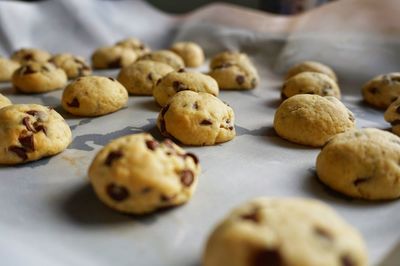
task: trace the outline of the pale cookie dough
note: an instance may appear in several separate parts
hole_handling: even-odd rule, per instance
[[[12,75],[16,69],[18,69],[20,66],[21,65],[17,62],[16,61],[5,58],[0,57],[0,82],[2,82],[11,81]]]
[[[365,101],[366,102],[371,105],[378,108],[385,109],[400,96],[400,72],[398,73],[391,73],[375,77],[364,85],[362,89],[362,94]]]
[[[177,54],[184,60],[185,66],[190,67],[197,67],[201,66],[204,62],[205,58],[203,50],[199,45],[193,42],[178,42],[173,44],[170,48],[170,50],[171,50]]]
[[[220,222],[208,239],[203,256],[203,266],[339,266],[368,266],[368,258],[365,244],[359,232],[339,216],[331,207],[317,200],[294,198],[268,198],[264,197],[251,200],[237,207]]]
[[[10,100],[2,94],[0,92],[0,109],[6,106],[8,106],[12,104]]]
[[[76,56],[66,53],[61,53],[63,54],[59,54],[52,56],[49,60],[49,61],[66,72],[67,76],[69,79],[73,79],[82,76],[86,76],[91,75],[92,71],[91,68],[85,61],[82,57]]]
[[[400,98],[399,98],[389,106],[384,115],[384,119],[392,125],[392,132],[397,135],[400,136]]]
[[[281,95],[282,99],[286,99],[295,95],[300,94],[314,94],[322,96],[333,96],[340,99],[341,95],[339,87],[336,82],[326,75],[321,73],[313,72],[302,72],[290,78],[283,83]]]
[[[233,89],[246,90],[255,88],[259,83],[260,78],[256,69],[246,54],[241,53],[237,52],[223,52],[216,55],[211,61],[210,65],[210,69],[209,75],[214,78],[217,82],[220,89]]]
[[[126,213],[139,214],[149,213],[159,209],[183,204],[190,200],[195,190],[200,169],[199,161],[194,154],[186,152],[169,140],[159,143],[149,134],[143,133],[125,136],[114,140],[101,149],[94,159],[89,169],[88,175],[96,193],[100,200],[113,209]]]
[[[105,47],[100,47],[93,53],[91,58],[92,62],[92,67],[95,69],[111,69],[125,67],[135,62],[138,56],[135,50],[128,48],[120,46],[109,46]]]
[[[139,39],[130,37],[132,38],[130,38],[124,39],[119,41],[114,45],[132,49],[136,52],[138,56],[141,56],[151,51],[151,49],[141,41]]]
[[[354,125],[355,118],[351,111],[346,108],[337,98],[330,96],[322,97],[318,95],[300,94],[292,97],[286,100],[280,105],[275,114],[274,121],[274,128],[278,135],[283,138],[292,142],[305,145],[317,147],[324,145],[330,138],[339,133],[352,129]]]
[[[203,145],[212,145],[228,141],[235,137],[234,116],[233,109],[216,97],[208,93],[201,92],[199,93],[188,90],[179,92],[174,96],[168,104],[160,111],[157,122],[157,125],[163,135],[173,137],[183,144],[200,146]]]
[[[42,93],[59,89],[63,88],[67,82],[67,76],[64,70],[55,66],[54,64],[48,62],[42,63],[31,61],[24,64],[19,68],[15,71],[12,77],[12,83],[15,88],[19,91],[25,93]]]
[[[288,71],[286,76],[286,80],[300,73],[305,72],[314,72],[326,74],[336,82],[338,81],[338,79],[334,71],[328,66],[318,62],[312,61],[305,61],[291,67]]]
[[[66,149],[71,142],[72,138],[71,130],[61,115],[51,108],[35,104],[15,104],[0,109],[0,140],[0,164],[19,164],[40,159],[44,157],[51,156],[59,153]]]
[[[40,49],[34,48],[23,48],[16,51],[11,55],[11,59],[20,63],[21,64],[31,61],[42,63],[46,62],[50,59],[51,55],[49,52]]]
[[[400,138],[392,133],[377,129],[368,128],[370,129],[353,130],[337,135],[330,140],[323,148],[317,158],[316,165],[317,173],[321,181],[331,188],[348,196],[370,200],[383,200],[400,198],[400,170],[399,166],[400,158]]]
[[[153,90],[153,95],[157,103],[161,106],[165,106],[171,98],[178,92],[186,90],[189,90],[197,92],[204,92],[209,93],[215,96],[218,96],[219,90],[217,82],[211,77],[207,75],[201,73],[195,72],[189,72],[182,71],[178,72],[171,72],[159,80]]]
[[[141,60],[121,69],[118,75],[117,79],[121,84],[125,86],[129,93],[136,95],[153,95],[153,88],[158,80],[170,72],[175,71],[172,67],[164,63],[154,61],[146,60]]]
[[[98,116],[114,112],[122,108],[126,105],[128,98],[128,94],[124,86],[114,79],[109,77],[93,76],[88,76],[86,77],[80,77],[67,86],[64,91],[62,97],[62,105],[65,110],[74,115],[81,116]]]
[[[178,55],[171,51],[167,50],[157,50],[159,51],[154,51],[144,55],[139,58],[138,60],[149,60],[164,63],[169,65],[176,70],[178,70],[184,68],[185,66],[183,59]]]

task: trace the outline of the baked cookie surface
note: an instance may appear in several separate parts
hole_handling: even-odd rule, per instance
[[[91,57],[92,65],[93,69],[113,69],[118,68],[125,67],[135,62],[138,57],[137,53],[132,49],[121,46],[108,46],[104,47],[101,47],[95,50]]]
[[[15,104],[0,109],[0,137],[2,140],[0,143],[0,164],[18,164],[36,160],[59,153],[66,149],[71,142],[72,135],[69,127],[63,118],[54,110],[44,106],[35,104]]]
[[[133,49],[139,57],[140,56],[150,52],[151,50],[149,47],[140,40],[136,38],[131,37],[119,41],[114,45],[124,47],[126,48]]]
[[[89,76],[85,77],[80,77],[68,85],[65,89],[62,96],[62,107],[71,114],[79,116],[98,116],[114,112],[122,108],[126,105],[128,98],[128,94],[124,86],[114,79],[113,78],[97,76]]]
[[[305,61],[291,67],[288,71],[286,76],[286,80],[300,73],[305,72],[312,72],[321,73],[326,75],[333,79],[336,83],[338,80],[337,76],[335,73],[330,67],[324,64],[314,61]]]
[[[384,117],[384,119],[392,125],[392,132],[398,136],[400,136],[400,98],[396,98],[398,99],[392,103],[385,112]]]
[[[125,136],[114,140],[98,152],[89,169],[89,178],[99,199],[111,208],[123,212],[135,214],[143,214],[152,212],[158,209],[182,204],[190,200],[196,188],[200,167],[198,159],[194,154],[186,152],[169,140],[159,143],[149,134],[144,133]]]
[[[118,75],[117,79],[121,84],[125,86],[129,93],[137,95],[153,95],[153,88],[158,80],[170,72],[175,71],[172,67],[164,63],[154,61],[146,60],[141,60],[126,67],[122,68]]]
[[[377,200],[392,199],[400,197],[400,170],[398,164],[400,160],[400,138],[393,134],[382,130],[369,128],[370,129],[355,129],[335,136],[323,147],[317,158],[316,167],[319,178],[325,184],[333,189],[351,197],[367,199],[368,200]]]
[[[161,106],[165,106],[171,98],[178,92],[186,90],[189,90],[197,92],[204,92],[209,93],[217,97],[219,93],[219,88],[217,82],[211,77],[207,75],[197,72],[187,72],[183,71],[178,72],[174,71],[169,73],[160,79],[158,81],[154,87],[153,91],[153,95],[157,103]]]
[[[23,64],[13,74],[12,79],[12,83],[15,88],[19,91],[25,93],[42,93],[59,89],[63,88],[67,83],[67,76],[64,70],[55,66],[54,64],[47,62],[42,63],[31,61]]]
[[[0,109],[4,107],[12,104],[10,100],[7,97],[0,93]]]
[[[216,97],[208,93],[188,91],[184,91],[178,92],[164,108],[160,111],[157,122],[157,125],[163,135],[172,137],[184,144],[200,146],[209,145],[213,145],[231,140],[235,137],[234,116],[233,109]]]
[[[351,111],[346,108],[341,102],[334,97],[330,96],[322,97],[318,95],[298,94],[283,101],[276,111],[274,118],[274,128],[278,135],[283,138],[292,142],[305,145],[317,147],[324,145],[328,140],[336,134],[352,129],[354,125],[355,118]]]
[[[362,89],[362,94],[365,101],[366,102],[371,105],[378,108],[385,109],[400,96],[400,73],[388,73],[390,74],[380,75],[375,77],[364,85]]]
[[[67,76],[69,79],[73,79],[82,76],[87,76],[91,74],[92,72],[91,68],[85,61],[82,57],[71,55],[73,54],[66,53],[62,53],[64,54],[57,54],[53,56],[49,59],[49,61],[66,72]]]
[[[173,52],[168,50],[157,50],[159,51],[154,51],[146,54],[140,57],[138,60],[149,60],[164,63],[170,65],[174,70],[178,70],[184,68],[185,66],[183,59],[180,56]]]
[[[21,64],[31,61],[42,63],[46,62],[50,59],[51,55],[50,53],[41,49],[33,48],[21,48],[13,53],[11,56],[11,59],[20,63]]]
[[[367,266],[367,253],[365,245],[358,231],[348,224],[327,205],[321,202],[314,200],[295,198],[257,198],[243,204],[233,210],[214,230],[208,240],[203,256],[203,266],[219,266],[223,265],[240,266],[256,266],[260,265],[287,266]]]
[[[0,82],[11,81],[12,76],[14,72],[14,71],[20,67],[20,64],[16,61],[1,57],[0,58]]]
[[[205,58],[203,50],[199,45],[193,42],[176,42],[170,47],[170,51],[171,50],[180,56],[184,61],[185,66],[190,67],[197,67],[201,66],[204,62]]]
[[[339,87],[335,81],[325,74],[320,73],[316,72],[302,72],[292,77],[285,81],[282,87],[282,99],[286,99],[295,95],[300,94],[314,94],[322,96],[333,96],[340,99],[341,95]]]

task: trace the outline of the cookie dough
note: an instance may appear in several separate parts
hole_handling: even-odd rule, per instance
[[[255,88],[258,84],[260,79],[258,73],[256,69],[246,54],[241,53],[237,52],[223,52],[218,54],[211,60],[210,65],[210,69],[209,75],[214,78],[217,82],[220,89],[240,89],[244,90],[251,89]]]
[[[67,76],[64,70],[55,66],[54,64],[48,62],[40,63],[31,61],[24,64],[19,68],[15,71],[12,77],[12,83],[15,88],[19,91],[25,93],[42,93],[59,89],[63,88],[67,82]]]
[[[118,75],[117,79],[121,84],[125,86],[129,93],[137,95],[153,95],[153,88],[158,80],[164,76],[168,73],[174,71],[172,67],[166,64],[154,61],[146,60],[141,60],[121,69]]]
[[[300,94],[289,98],[280,105],[275,114],[274,121],[274,128],[278,135],[283,138],[292,142],[305,145],[317,147],[324,145],[330,138],[339,133],[349,130],[353,128],[355,119],[353,114],[337,98],[330,96],[322,97],[318,95]]]
[[[188,90],[179,92],[174,96],[168,104],[160,111],[157,122],[157,125],[163,135],[172,137],[184,144],[189,145],[194,145],[198,146],[211,145],[228,141],[235,137],[234,114],[232,108],[216,97],[208,93],[201,92],[199,93]]]
[[[142,133],[125,136],[114,140],[101,149],[94,159],[89,169],[89,178],[99,199],[111,208],[125,213],[140,214],[149,213],[161,208],[169,207],[183,204],[190,200],[195,190],[200,169],[199,160],[194,154],[186,152],[169,140],[159,143],[148,133]]]
[[[300,73],[305,72],[314,72],[321,73],[325,74],[331,78],[337,83],[338,79],[334,71],[328,66],[318,62],[312,61],[305,61],[303,62],[295,65],[290,68],[286,76],[286,80]]]
[[[51,156],[59,153],[66,149],[71,142],[72,137],[70,128],[62,117],[53,109],[41,105],[33,104],[15,104],[0,109],[0,140],[0,164],[19,164],[40,159],[44,157]]]
[[[109,77],[93,76],[88,76],[86,77],[80,77],[67,86],[64,91],[62,97],[62,105],[65,110],[74,115],[81,116],[98,116],[114,112],[122,108],[126,105],[128,98],[128,94],[124,86],[114,79]]]
[[[321,73],[313,72],[302,72],[292,77],[285,81],[282,88],[282,94],[281,92],[282,99],[286,99],[295,95],[300,94],[314,94],[322,96],[333,96],[339,99],[341,95],[339,87],[336,82],[326,75]]]
[[[317,158],[316,167],[319,179],[328,186],[337,191],[351,197],[360,198],[370,200],[383,200],[400,198],[400,170],[399,166],[400,158],[400,138],[392,133],[377,129],[368,128],[370,129],[355,129],[335,136],[324,146]]]
[[[20,63],[21,64],[32,61],[42,63],[46,62],[50,59],[51,55],[49,52],[40,49],[34,48],[23,48],[16,51],[11,55],[11,59]]]
[[[5,58],[0,57],[0,82],[2,82],[11,81],[12,73],[13,75],[14,71],[20,67],[20,64],[17,62],[16,61]]]
[[[141,41],[139,39],[130,37],[132,38],[130,38],[124,39],[120,41],[119,41],[114,45],[132,49],[136,52],[138,56],[141,56],[151,51],[151,49]]]
[[[378,108],[385,109],[400,96],[400,72],[398,73],[391,73],[383,75],[380,75],[374,78],[365,84],[362,89],[362,94],[365,101],[366,102],[371,105]]]
[[[138,56],[135,50],[128,48],[120,46],[108,46],[106,47],[101,47],[96,50],[93,54],[91,58],[92,62],[92,67],[95,69],[111,69],[125,67],[135,62]]]
[[[214,230],[208,239],[203,257],[203,266],[219,266],[223,265],[240,266],[322,266],[368,266],[367,251],[363,240],[359,232],[345,221],[329,206],[319,201],[307,199],[293,198],[257,198],[241,205],[233,210]]]
[[[177,42],[172,45],[170,49],[171,50],[180,56],[184,61],[185,66],[190,67],[197,67],[201,66],[204,62],[205,58],[203,50],[199,45],[193,42]]]
[[[384,115],[385,120],[390,123],[391,123],[392,127],[392,132],[397,135],[400,136],[400,98],[399,98],[389,106]]]
[[[217,82],[211,77],[207,75],[201,73],[195,72],[188,72],[183,71],[179,72],[171,72],[159,80],[153,90],[153,95],[157,103],[161,106],[165,106],[168,102],[176,93],[180,91],[189,90],[197,92],[204,92],[209,93],[215,96],[218,96],[219,90]]]
[[[6,106],[8,106],[12,104],[10,100],[2,94],[0,92],[0,109]]]
[[[181,69],[185,67],[183,59],[178,55],[171,51],[167,50],[157,50],[159,51],[154,51],[144,55],[139,58],[138,60],[149,60],[164,63],[169,65],[176,70],[177,70]]]
[[[49,60],[49,61],[66,72],[67,76],[69,79],[73,79],[82,76],[86,76],[91,75],[92,71],[91,68],[85,61],[82,57],[76,56],[66,53],[61,53],[63,54],[59,54],[52,56]]]

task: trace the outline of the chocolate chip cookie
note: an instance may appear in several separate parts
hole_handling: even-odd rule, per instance
[[[175,70],[172,67],[164,63],[154,61],[146,60],[141,60],[121,69],[118,75],[117,79],[121,84],[125,86],[129,93],[137,95],[153,95],[153,88],[159,79],[166,75],[166,74]]]
[[[81,116],[98,116],[114,112],[122,108],[126,105],[128,98],[128,94],[124,86],[114,79],[109,77],[93,76],[88,76],[86,77],[80,77],[67,86],[64,91],[62,97],[62,105],[65,110],[74,115]]]
[[[300,73],[305,72],[311,72],[322,73],[328,76],[334,80],[336,83],[338,80],[337,76],[335,73],[330,67],[321,63],[314,61],[305,61],[291,67],[288,71],[286,76],[286,80]]]
[[[179,72],[174,71],[169,73],[160,79],[158,81],[154,87],[153,91],[153,95],[157,103],[161,106],[165,106],[171,98],[178,92],[186,90],[189,90],[197,92],[204,92],[209,93],[215,96],[218,96],[219,90],[217,82],[211,77],[202,73],[194,72],[179,71]]]
[[[149,213],[161,208],[169,207],[183,204],[190,200],[195,190],[200,169],[199,160],[194,154],[186,152],[169,140],[161,142],[156,141],[150,134],[142,133],[122,137],[114,140],[101,149],[94,159],[89,169],[88,175],[96,193],[100,200],[110,207],[118,211],[135,214],[142,214]]]
[[[318,95],[298,94],[286,100],[280,105],[275,114],[274,121],[274,128],[278,135],[283,138],[292,142],[305,145],[317,147],[324,145],[330,138],[337,134],[354,128],[354,123],[355,119],[353,114],[337,98],[330,96],[322,97]]]
[[[59,153],[66,149],[71,142],[71,131],[62,116],[52,109],[41,105],[33,104],[17,104],[10,105],[0,109],[0,140],[0,164],[19,164],[40,159],[44,157],[51,156]]]
[[[385,109],[400,96],[400,73],[388,73],[390,74],[380,75],[375,77],[364,85],[362,89],[362,94],[365,101],[366,102],[371,105],[378,108]]]
[[[30,61],[21,65],[14,73],[12,77],[12,83],[15,88],[19,91],[25,93],[42,93],[59,89],[63,88],[67,82],[67,76],[64,70],[55,66],[54,64],[47,62],[42,63]]]
[[[49,61],[66,72],[67,76],[69,79],[73,79],[82,76],[86,76],[91,75],[92,71],[91,68],[85,61],[82,57],[71,55],[73,54],[65,53],[61,53],[63,54],[59,54],[52,56],[49,60]]]
[[[20,67],[20,64],[16,61],[1,57],[0,58],[0,82],[1,82],[11,81],[12,73],[13,75],[14,71]]]
[[[181,69],[185,67],[183,59],[178,55],[171,51],[167,50],[157,50],[159,51],[154,51],[144,55],[139,58],[138,60],[149,60],[164,63],[169,65],[176,70],[177,70]]]
[[[174,52],[180,56],[184,61],[185,66],[190,67],[197,67],[201,66],[204,62],[205,58],[203,50],[199,45],[193,42],[175,42],[170,48],[170,50]]]
[[[317,200],[294,198],[257,198],[243,204],[236,208],[220,222],[209,237],[203,256],[203,266],[219,266],[224,265],[247,266],[270,266],[367,266],[368,262],[366,246],[359,232],[340,217],[331,207]]]
[[[399,98],[391,104],[386,111],[384,115],[385,120],[391,124],[392,126],[392,132],[397,135],[400,136],[400,98]]]
[[[11,55],[11,59],[20,63],[21,64],[32,61],[42,63],[46,62],[50,59],[51,55],[50,53],[41,49],[33,48],[23,48],[16,51]]]
[[[377,129],[368,128],[370,129],[355,129],[335,136],[323,147],[317,159],[316,164],[317,173],[320,180],[332,189],[351,197],[360,198],[370,200],[383,200],[400,198],[400,170],[399,166],[400,158],[400,138],[392,133]]]
[[[129,65],[136,61],[138,56],[135,50],[121,46],[108,46],[104,47],[100,47],[93,53],[91,58],[92,62],[92,67],[95,69],[112,69],[124,67]]]
[[[157,121],[157,125],[163,135],[175,138],[182,143],[188,145],[194,145],[198,146],[211,145],[228,141],[235,137],[234,116],[233,109],[216,97],[208,93],[201,92],[199,93],[188,90],[178,92],[160,112]]]
[[[314,94],[322,96],[333,96],[339,99],[341,95],[339,87],[335,81],[325,74],[314,72],[302,72],[290,78],[283,83],[281,95],[282,99],[286,99],[295,95],[300,94]]]

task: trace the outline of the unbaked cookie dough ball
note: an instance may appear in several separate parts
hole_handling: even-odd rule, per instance
[[[184,60],[185,66],[190,67],[197,67],[201,66],[204,62],[205,58],[203,50],[199,45],[193,42],[176,42],[171,46],[170,50],[171,50],[177,54]]]
[[[254,199],[237,207],[220,222],[211,234],[207,242],[203,256],[203,266],[220,266],[224,265],[239,266],[342,266],[368,266],[367,251],[363,240],[359,232],[340,217],[331,207],[317,200],[294,198],[264,198]]]
[[[282,99],[286,99],[295,95],[300,94],[314,94],[322,96],[333,96],[340,99],[341,95],[339,87],[335,81],[325,74],[314,72],[303,72],[290,78],[284,82],[281,93]]]
[[[82,116],[99,116],[114,112],[122,108],[126,105],[128,98],[128,94],[124,86],[114,79],[113,78],[97,76],[88,76],[86,77],[80,77],[68,85],[65,89],[62,96],[62,105],[65,110],[73,115]]]
[[[201,92],[199,93],[188,90],[178,92],[160,112],[157,121],[157,125],[163,135],[171,137],[181,142],[182,144],[200,146],[209,145],[213,145],[231,140],[235,137],[234,118],[233,109],[216,97],[208,93]]]
[[[318,176],[321,181],[331,188],[350,197],[359,198],[370,200],[384,200],[400,198],[400,170],[399,166],[400,158],[400,138],[392,133],[377,129],[368,128],[370,129],[359,129],[351,130],[333,137],[322,149],[317,159],[316,166]]]
[[[92,185],[99,199],[110,207],[118,211],[134,214],[146,214],[159,209],[183,204],[190,200],[195,190],[200,170],[199,160],[194,154],[186,152],[169,140],[161,142],[156,141],[150,134],[143,133],[125,136],[112,141],[99,151],[89,168],[89,177]]]
[[[292,142],[305,145],[317,147],[324,145],[330,138],[337,134],[354,128],[354,123],[355,119],[353,114],[336,98],[331,96],[323,97],[318,95],[300,94],[292,97],[286,100],[280,105],[275,114],[274,121],[274,128],[278,135],[283,138]]]

